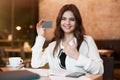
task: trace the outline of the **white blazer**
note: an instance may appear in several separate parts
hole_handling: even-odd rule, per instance
[[[87,35],[85,35],[85,39],[82,43],[79,50],[80,55],[79,56],[78,60],[73,59],[72,57],[66,56],[65,65],[66,63],[66,69],[69,70],[77,72],[86,73],[99,74],[103,74],[104,71],[103,66],[103,62],[99,55],[97,47],[92,37]],[[43,51],[43,47],[45,40],[45,38],[41,36],[37,36],[35,42],[34,46],[32,48],[32,53],[31,66],[34,68],[38,68],[43,66],[47,63],[49,64],[49,68],[52,69],[62,69],[59,64],[60,61],[58,57],[59,51],[61,49],[58,49],[58,50],[54,57],[53,56],[53,52],[56,42],[56,41],[50,43],[47,48]]]

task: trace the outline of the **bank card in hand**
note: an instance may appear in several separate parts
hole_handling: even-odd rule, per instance
[[[44,21],[42,27],[45,28],[52,28],[52,21]]]

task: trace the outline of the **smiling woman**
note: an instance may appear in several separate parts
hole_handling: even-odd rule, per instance
[[[99,74],[103,74],[103,64],[102,60],[99,55],[98,50],[94,41],[92,37],[88,35],[85,34],[84,27],[83,25],[81,16],[79,11],[76,5],[74,4],[65,4],[60,10],[56,19],[56,28],[54,32],[54,40],[52,40],[48,46],[43,51],[43,46],[45,42],[46,38],[45,34],[46,30],[46,28],[43,28],[43,24],[44,20],[42,19],[38,22],[36,26],[37,34],[35,42],[33,47],[32,48],[32,56],[31,65],[33,68],[37,68],[42,67],[46,64],[49,64],[50,69],[63,69],[72,71],[77,72],[84,73]]]
[[[76,21],[74,16],[72,12],[70,11],[66,11],[63,15],[61,22],[61,27],[65,33],[69,33],[73,32],[74,28],[75,30],[75,25]]]

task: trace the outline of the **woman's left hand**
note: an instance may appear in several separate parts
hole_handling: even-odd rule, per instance
[[[79,51],[78,53],[77,47],[74,40],[71,42],[73,42],[72,45],[68,44],[65,44],[65,46],[63,50],[64,53],[65,51],[65,54],[77,60],[79,56]]]

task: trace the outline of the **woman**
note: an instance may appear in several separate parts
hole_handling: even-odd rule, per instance
[[[82,21],[78,8],[73,4],[65,4],[61,9],[56,20],[56,29],[54,33],[54,41],[52,41],[44,51],[42,50],[45,40],[44,34],[45,32],[45,28],[42,28],[43,19],[37,25],[37,31],[38,37],[37,35],[35,43],[32,49],[32,57],[31,64],[33,68],[38,68],[44,66],[47,62],[49,65],[50,69],[62,69],[71,70],[77,72],[86,73],[99,74],[103,74],[103,63],[99,55],[98,50],[94,41],[92,37],[87,35],[85,35],[85,32],[83,26]]]

